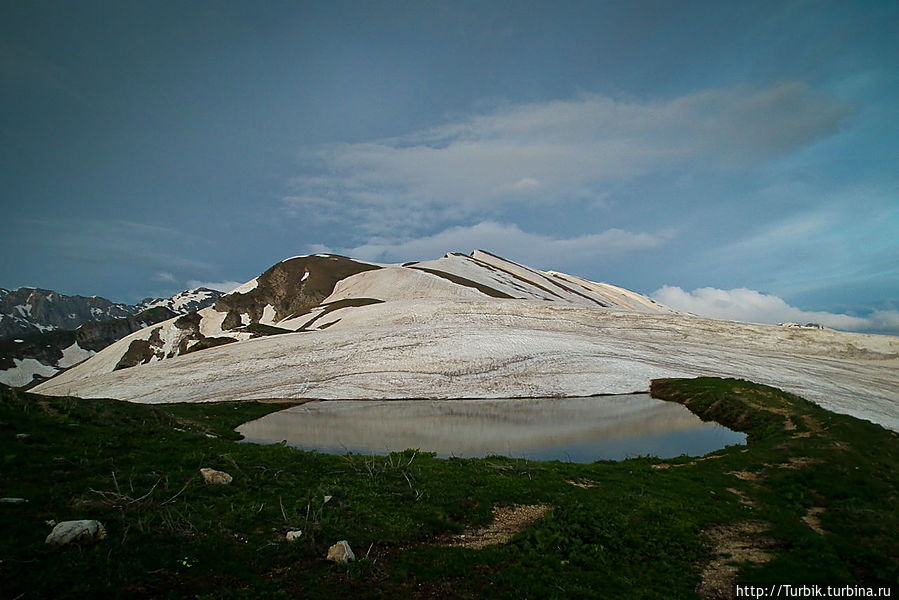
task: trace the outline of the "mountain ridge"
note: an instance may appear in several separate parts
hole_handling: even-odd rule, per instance
[[[477,249],[470,254],[450,253],[437,260],[397,264],[376,264],[337,255],[317,254],[286,259],[204,309],[169,320],[127,336],[81,364],[33,389],[41,394],[115,398],[146,403],[278,398],[341,399],[479,398],[573,396],[646,391],[652,378],[706,376],[742,377],[791,391],[838,412],[846,412],[899,430],[899,379],[895,365],[899,357],[899,338],[821,330],[803,330],[702,318],[677,312],[630,290],[553,271],[540,271]]]
[[[147,297],[136,304],[114,302],[100,296],[64,295],[53,290],[31,287],[20,287],[13,290],[0,287],[0,339],[58,330],[73,330],[85,323],[130,317],[154,307],[164,307],[178,314],[200,309],[217,299],[223,292],[201,287],[182,291],[168,298]]]

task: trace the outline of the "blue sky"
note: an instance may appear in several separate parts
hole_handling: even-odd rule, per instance
[[[0,287],[29,285],[126,301],[178,291],[193,284],[246,281],[284,257],[321,250],[387,262],[435,258],[446,252],[483,248],[535,267],[561,270],[634,289],[693,312],[753,320],[814,320],[847,329],[899,333],[899,60],[899,5],[895,2],[778,2],[191,2],[3,2],[0,14],[0,95],[2,99]]]

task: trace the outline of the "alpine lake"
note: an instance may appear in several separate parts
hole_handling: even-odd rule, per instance
[[[701,456],[727,446],[745,444],[746,434],[734,431],[712,421],[702,421],[682,404],[655,399],[649,393],[569,398],[359,401],[312,401],[264,416],[235,428],[248,443],[285,445],[330,454],[348,453],[382,455],[409,449],[436,453],[438,457],[472,458],[497,455],[531,460],[588,463],[603,460],[620,460],[640,456],[668,458],[684,455]]]

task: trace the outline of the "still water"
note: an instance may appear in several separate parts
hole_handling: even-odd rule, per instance
[[[415,448],[445,457],[476,457],[498,455],[535,460],[557,460],[581,463],[649,455],[667,458],[682,455],[699,456],[726,446],[745,443],[745,435],[714,423],[705,423],[680,404],[653,399],[647,394],[574,398],[464,400],[331,401],[311,402],[284,410],[244,424],[237,428],[247,442],[267,444],[285,441],[291,446],[333,454],[356,453],[381,454]]]

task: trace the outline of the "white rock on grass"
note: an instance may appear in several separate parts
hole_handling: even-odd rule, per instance
[[[298,541],[301,537],[303,533],[300,529],[286,532],[286,540],[289,542],[293,542]]]
[[[213,485],[226,485],[231,483],[233,479],[232,476],[225,472],[216,470],[211,468],[201,468],[200,471],[206,484]]]
[[[355,560],[355,556],[349,544],[346,540],[340,540],[329,548],[327,556],[327,560],[339,563],[347,563]]]
[[[46,539],[46,543],[55,546],[64,546],[72,544],[87,543],[92,543],[104,539],[106,536],[105,528],[99,521],[93,520],[74,520],[70,521],[64,521],[56,524],[51,532]]]

